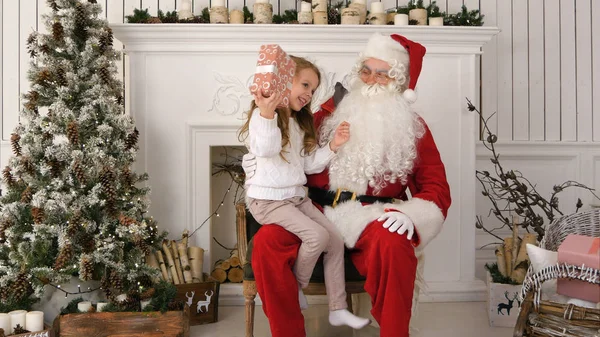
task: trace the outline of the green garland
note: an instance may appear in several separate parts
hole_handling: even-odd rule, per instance
[[[485,263],[485,267],[490,273],[492,280],[493,283],[506,284],[519,285],[520,283],[515,282],[512,278],[502,275],[498,268],[498,267],[497,263],[489,264]]]

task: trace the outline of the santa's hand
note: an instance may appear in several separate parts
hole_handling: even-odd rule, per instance
[[[242,165],[242,167],[245,173],[245,179],[247,180],[253,177],[256,171],[256,167],[257,163],[255,154],[250,153],[248,153],[243,156]]]
[[[411,219],[403,213],[396,211],[391,211],[383,214],[377,221],[384,221],[383,226],[384,228],[388,228],[390,232],[396,232],[400,235],[403,235],[406,231],[407,235],[407,239],[411,240],[414,233],[414,225]]]

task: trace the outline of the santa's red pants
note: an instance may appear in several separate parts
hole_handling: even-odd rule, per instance
[[[373,221],[363,232],[352,252],[351,258],[358,271],[366,277],[365,290],[370,294],[372,301],[372,314],[379,324],[381,337],[408,337],[417,262],[412,244],[405,236],[392,233],[382,227],[382,222]],[[281,227],[273,225],[267,225],[262,227],[254,237],[254,245],[252,255],[252,265],[259,294],[263,303],[263,309],[269,320],[272,337],[305,337],[304,318],[298,305],[298,285],[292,270],[300,243],[298,238]]]

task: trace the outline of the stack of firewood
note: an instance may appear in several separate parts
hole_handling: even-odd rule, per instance
[[[162,279],[174,284],[195,283],[203,282],[204,280],[202,272],[204,251],[202,248],[193,246],[188,248],[188,237],[189,233],[186,229],[182,234],[182,239],[178,242],[174,240],[163,240],[162,245],[162,249],[149,254],[146,257],[147,264],[160,270]]]
[[[238,253],[237,247],[232,249],[229,258],[224,260],[223,259],[216,261],[213,270],[211,274],[212,278],[216,279],[218,282],[223,283],[228,281],[234,283],[239,283],[243,281],[243,271],[240,259]]]
[[[527,253],[526,244],[530,244],[537,245],[536,234],[530,233],[524,234],[522,240],[518,234],[518,225],[515,217],[513,217],[513,230],[512,237],[506,237],[503,244],[498,246],[495,252],[499,272],[504,276],[510,278],[517,283],[522,284],[528,269],[530,262],[529,257]]]

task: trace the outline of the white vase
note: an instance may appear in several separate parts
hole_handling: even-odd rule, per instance
[[[430,17],[429,20],[429,25],[432,26],[443,26],[444,24],[443,17]]]
[[[417,25],[427,25],[427,13],[426,9],[418,8],[416,9],[411,9],[409,12],[409,20],[414,20],[418,21]]]

